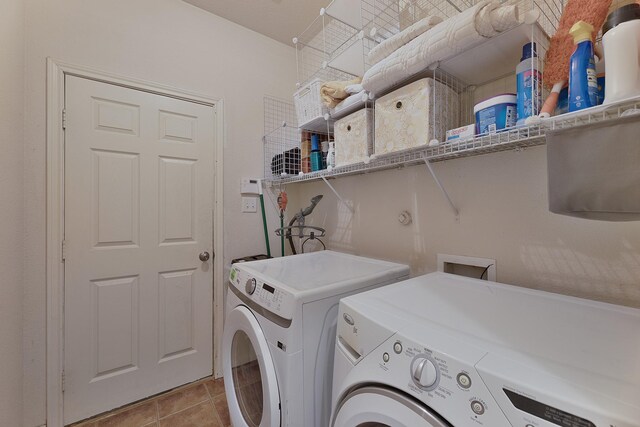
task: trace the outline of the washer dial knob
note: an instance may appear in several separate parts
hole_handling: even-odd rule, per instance
[[[413,381],[421,388],[427,390],[432,390],[436,386],[439,379],[439,373],[433,361],[425,356],[419,356],[414,359],[411,368],[411,373]]]
[[[245,290],[248,295],[252,295],[255,292],[256,288],[256,280],[255,278],[251,278],[247,280],[245,286]]]

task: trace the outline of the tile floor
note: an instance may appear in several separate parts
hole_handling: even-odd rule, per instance
[[[226,427],[231,425],[224,388],[223,379],[214,379],[209,377],[150,398],[72,425],[75,427],[193,427]]]

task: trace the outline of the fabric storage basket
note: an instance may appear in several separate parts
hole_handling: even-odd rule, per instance
[[[315,79],[303,86],[294,93],[294,101],[299,128],[313,131],[317,131],[327,133],[327,124],[324,116],[329,110],[323,105],[320,94],[320,89],[323,83],[320,79]]]
[[[375,154],[383,154],[427,144],[432,138],[444,142],[447,129],[455,128],[459,111],[459,95],[449,87],[430,78],[426,78],[412,83],[382,97],[375,101]]]
[[[349,115],[337,121],[334,125],[335,151],[335,159],[336,167],[367,161],[373,149],[373,123],[374,115],[371,108],[365,108]]]

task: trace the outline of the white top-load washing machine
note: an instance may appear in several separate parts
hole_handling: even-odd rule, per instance
[[[440,273],[433,273],[341,300],[334,374],[332,427],[376,426],[437,427],[558,427],[640,427],[640,310]]]
[[[326,427],[330,422],[332,374],[339,298],[407,279],[410,269],[404,265],[329,251],[317,252],[232,265],[226,304],[226,318],[223,337],[223,357],[225,388],[232,423],[235,427],[256,426]]]

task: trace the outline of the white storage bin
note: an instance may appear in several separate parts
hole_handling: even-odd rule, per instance
[[[324,117],[328,110],[321,101],[320,90],[323,82],[319,79],[315,79],[303,86],[294,93],[294,101],[298,122],[298,126],[303,129],[318,132],[327,133],[327,122]]]
[[[343,166],[360,162],[366,161],[372,153],[373,147],[373,122],[374,116],[372,108],[365,108],[349,115],[335,122],[334,128],[335,148],[336,167]]]
[[[430,78],[426,78],[412,83],[382,97],[375,101],[375,154],[383,154],[427,144],[433,139],[444,142],[447,129],[456,128],[459,112],[459,95],[449,87]]]

